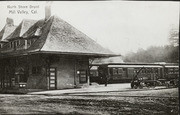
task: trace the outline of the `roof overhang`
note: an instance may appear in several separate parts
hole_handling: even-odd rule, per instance
[[[162,68],[162,66],[158,65],[108,65],[108,67],[122,67],[135,68],[143,68],[141,67],[150,68]]]
[[[27,55],[36,54],[50,54],[65,55],[70,55],[74,56],[72,55],[79,56],[86,56],[90,58],[94,58],[107,57],[114,57],[119,56],[121,55],[111,54],[104,54],[88,53],[74,52],[65,52],[51,51],[37,51],[39,50],[35,51],[27,51],[25,50],[23,51],[12,52],[0,53],[0,56],[1,54],[0,58],[12,57],[19,56]]]
[[[108,54],[94,53],[89,53],[75,52],[65,52],[51,51],[36,51],[32,52],[29,52],[29,54],[43,53],[44,54],[56,54],[71,55],[75,55],[79,56],[77,55],[82,56],[86,56],[94,58],[105,57],[113,57],[120,56],[122,55],[112,54]]]
[[[5,40],[1,40],[3,41],[0,41],[0,43],[7,43],[9,42]]]

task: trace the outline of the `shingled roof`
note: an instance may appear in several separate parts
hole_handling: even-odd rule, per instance
[[[15,30],[16,26],[12,25],[6,24],[2,30],[0,32],[0,42],[7,42],[7,38],[6,40],[7,36],[8,36]]]
[[[24,19],[21,23],[16,29],[9,37],[9,39],[14,39],[18,37],[21,37],[21,39],[26,38],[26,39],[34,37],[37,37],[37,39],[28,49],[16,50],[12,52],[4,53],[3,52],[4,57],[6,55],[18,55],[30,53],[43,53],[64,54],[81,55],[102,56],[116,56],[113,52],[109,50],[104,48],[93,40],[72,26],[63,20],[56,16],[52,16],[47,20],[41,20],[37,21],[29,22],[26,23]]]
[[[10,40],[11,40],[22,37],[22,36],[31,26],[37,22],[37,21],[34,20],[24,19],[17,27],[13,32],[14,33],[12,33],[5,39]]]
[[[45,20],[43,19],[38,21],[30,27],[22,36],[22,38],[29,38],[35,36],[40,36],[41,34],[41,28],[43,27]]]
[[[30,52],[36,51],[47,52],[51,52],[70,53],[74,53],[93,54],[112,54],[114,53],[109,50],[104,48],[93,40],[75,28],[63,20],[56,16],[51,16],[50,18],[42,28],[42,34],[38,40],[33,44],[32,45],[29,49]]]

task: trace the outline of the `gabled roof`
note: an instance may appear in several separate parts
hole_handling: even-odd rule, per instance
[[[15,30],[17,26],[6,24],[2,30],[0,32],[0,42],[6,42],[7,40],[6,41],[7,36],[8,36]]]
[[[22,36],[23,38],[27,38],[35,36],[40,36],[41,34],[41,29],[44,24],[45,20],[43,19],[41,20],[40,20],[33,24],[28,30],[28,31],[25,32]]]
[[[33,24],[37,22],[38,21],[32,20],[24,19],[13,32],[13,33],[8,36],[7,39],[10,40],[17,38],[22,37],[22,36]]]
[[[114,53],[109,50],[104,48],[93,40],[75,28],[63,20],[56,16],[52,16],[46,23],[43,27],[42,30],[42,34],[38,40],[29,48],[29,51],[34,52],[32,51],[51,52],[70,53],[74,53],[93,54],[112,54]]]

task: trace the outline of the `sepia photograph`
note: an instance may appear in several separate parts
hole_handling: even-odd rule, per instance
[[[0,115],[12,114],[30,114],[37,115],[41,114],[76,115],[179,115],[179,24],[180,2],[176,1],[0,1],[0,96]]]

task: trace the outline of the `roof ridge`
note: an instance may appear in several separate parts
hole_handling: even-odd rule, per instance
[[[9,36],[12,34],[17,27],[17,25],[13,25],[5,24],[5,25],[1,31],[4,30],[2,37],[0,41],[7,41]],[[12,28],[10,29],[14,28],[12,32],[7,36],[4,38],[5,34],[8,30],[6,29],[10,28]],[[10,31],[10,30],[9,29],[9,31]],[[5,32],[5,33],[4,34],[4,32]]]
[[[36,20],[27,19],[23,19],[22,22],[20,30],[19,36],[23,36],[22,28],[23,28],[26,21],[34,21]],[[27,31],[28,31],[28,30],[27,29]]]
[[[25,32],[28,31],[28,30],[33,24],[37,22],[37,20],[27,19],[23,19],[21,22],[12,33],[10,36],[9,35],[7,39],[10,40],[12,40],[17,37],[22,37]]]
[[[54,17],[51,17],[48,21],[45,21],[43,23],[42,29],[45,29],[44,27],[46,27],[46,24],[48,24],[49,21],[51,21],[50,23],[50,26],[48,28],[51,28],[52,23],[54,19]],[[40,46],[40,48],[39,47],[37,51],[40,51],[44,45],[47,39],[47,37],[49,34],[50,29],[48,29],[48,32],[47,31],[46,39],[42,45],[42,46]],[[36,44],[36,42],[38,42],[41,39],[42,39],[40,35],[39,39],[36,40],[29,48],[30,51],[32,47],[34,46],[34,44]],[[52,21],[50,19],[52,19]],[[53,18],[53,19],[52,18]],[[43,31],[43,30],[42,30]],[[43,32],[42,33],[43,33]]]
[[[24,22],[24,20],[22,20],[21,24],[20,22],[20,26],[19,37],[21,34],[21,30],[23,26]]]
[[[39,20],[29,19],[24,19],[21,21],[37,21]]]
[[[44,24],[45,22],[46,24],[52,17],[52,21],[48,32],[47,36],[49,36],[49,33],[52,28],[52,25],[54,21],[55,17],[54,15],[50,17],[47,21],[47,22],[45,20]],[[39,52],[41,50],[46,42],[48,37],[47,37],[44,43],[43,44],[39,49]]]
[[[84,35],[85,37],[83,38],[92,42],[95,44],[99,45],[99,46],[103,48],[105,47],[103,47],[93,39],[92,39],[87,35],[77,28],[69,23],[69,22],[66,21],[56,15],[52,15],[60,21],[64,21],[67,25],[72,26],[70,27],[74,29],[74,30],[79,32],[79,33]],[[83,48],[88,49],[87,47],[82,46]],[[110,50],[106,48],[104,49],[106,49],[112,52],[113,53],[115,53]],[[89,39],[87,39],[87,38],[88,38]]]
[[[21,30],[22,26],[22,20],[21,22],[12,33],[8,36],[7,35],[7,40],[10,40],[15,38],[10,38],[16,33],[14,33],[17,29]],[[20,36],[20,31],[18,33]]]
[[[24,38],[31,36],[34,32],[36,32],[38,28],[42,28],[43,27],[45,23],[44,24],[44,19],[39,19],[41,20],[37,20],[25,33],[21,36]],[[33,28],[34,28],[34,29],[33,30]]]
[[[2,34],[2,38],[1,35],[0,35],[0,43],[2,41],[4,34],[6,25],[5,25],[0,32],[0,34],[3,33]]]

